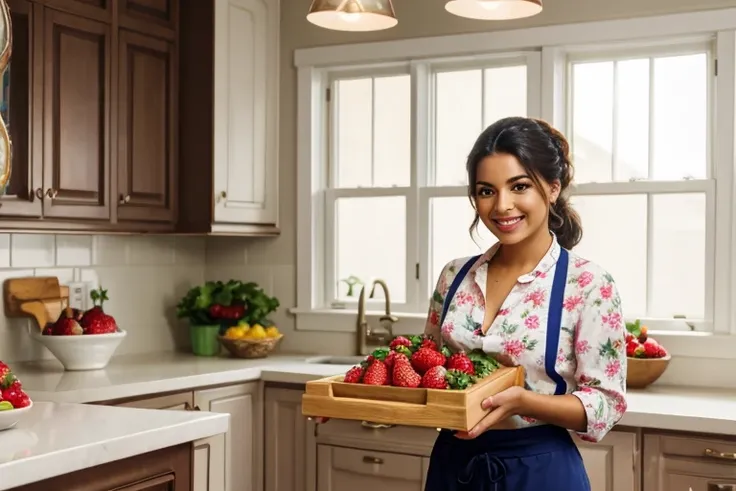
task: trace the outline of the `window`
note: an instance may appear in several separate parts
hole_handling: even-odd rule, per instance
[[[710,105],[713,78],[713,61],[710,45],[670,46],[666,52],[651,51],[611,56],[577,53],[569,57],[567,133],[571,141],[577,186],[572,200],[583,220],[584,238],[576,250],[582,255],[605,266],[618,282],[627,317],[674,319],[677,315],[697,320],[709,319],[711,313],[706,296],[706,282],[713,277],[705,257],[712,254],[712,241],[708,240],[707,213],[715,199],[715,186],[712,177]]]
[[[496,240],[481,224],[475,237],[468,232],[474,214],[467,195],[466,158],[478,134],[493,121],[512,115],[542,117],[564,131],[570,142],[576,171],[571,201],[582,218],[584,233],[576,252],[606,267],[618,282],[627,319],[641,318],[653,329],[694,330],[736,334],[736,254],[735,165],[736,99],[736,12],[725,11],[607,22],[446,36],[441,43],[424,39],[316,48],[297,52],[295,58],[299,73],[299,221],[298,293],[300,310],[355,309],[362,284],[370,287],[375,279],[384,279],[390,291],[392,311],[423,322],[429,298],[441,268],[451,259],[483,252]],[[378,287],[368,309],[383,310],[383,291]],[[349,330],[348,324],[313,327],[306,329]]]
[[[326,197],[325,297],[334,309],[354,305],[363,286],[370,288],[375,279],[384,280],[388,286],[392,307],[406,311],[426,311],[427,302],[442,267],[455,257],[480,253],[493,243],[493,236],[481,226],[473,238],[469,231],[473,210],[467,196],[465,159],[478,134],[493,121],[506,116],[527,114],[528,96],[527,57],[518,56],[468,64],[426,63],[413,70],[407,66],[374,74],[372,69],[362,73],[335,74],[329,79],[328,170]],[[383,290],[377,289],[373,303],[383,302]],[[421,121],[417,109],[427,109],[427,120]]]

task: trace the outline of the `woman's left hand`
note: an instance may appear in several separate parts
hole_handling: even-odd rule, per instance
[[[463,439],[473,439],[486,431],[493,426],[510,417],[521,413],[523,408],[525,396],[527,390],[519,386],[513,386],[505,390],[483,400],[481,405],[483,409],[492,409],[489,413],[468,432],[456,432],[455,437]]]

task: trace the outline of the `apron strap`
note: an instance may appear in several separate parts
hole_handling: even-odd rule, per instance
[[[547,374],[556,384],[555,395],[561,395],[566,393],[567,386],[564,380],[556,371],[557,354],[559,345],[565,288],[566,284],[569,261],[568,251],[564,248],[560,248],[560,254],[555,268],[555,272],[550,299],[547,328],[546,337],[545,370]]]
[[[440,330],[441,329],[448,311],[451,302],[458,288],[470,269],[481,255],[477,255],[470,258],[462,267],[454,278],[443,302],[443,307],[439,323]]]

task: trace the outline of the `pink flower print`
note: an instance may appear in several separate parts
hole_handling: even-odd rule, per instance
[[[578,355],[582,355],[586,354],[590,351],[591,347],[587,340],[579,340],[575,345],[575,353]]]
[[[612,312],[614,313],[606,314],[602,315],[602,319],[604,324],[608,325],[611,329],[616,330],[620,329],[622,325],[622,319],[621,314],[617,312]]]
[[[564,363],[566,360],[566,356],[563,349],[561,347],[558,351],[557,358],[557,362],[560,363]]]
[[[583,385],[591,383],[593,380],[594,379],[584,374],[581,374],[579,378],[579,381],[580,385]]]
[[[433,310],[430,312],[429,321],[431,325],[436,326],[439,322],[439,314],[437,311]]]
[[[530,424],[534,424],[538,421],[534,418],[529,417],[525,416],[521,416],[521,419],[526,422]]]
[[[589,261],[585,259],[579,258],[577,258],[574,264],[575,268],[580,268],[585,265],[589,263]]]
[[[521,340],[516,339],[512,339],[503,341],[502,346],[504,353],[514,358],[518,358],[524,351],[525,347]]]
[[[579,388],[579,391],[582,393],[589,394],[593,393],[593,388],[592,388],[588,386],[583,386]]]
[[[600,287],[600,292],[601,298],[606,300],[611,298],[613,291],[612,283],[611,285],[610,283]]]
[[[602,420],[598,420],[593,423],[592,428],[594,432],[600,432],[606,430],[607,426],[607,425],[606,421]]]
[[[441,329],[442,334],[448,336],[453,332],[454,328],[454,324],[451,322],[447,322],[445,323],[444,323]]]
[[[583,288],[588,285],[593,281],[594,277],[592,273],[588,271],[584,271],[578,276],[577,281],[579,288]]]
[[[478,328],[473,331],[474,336],[481,336],[483,335],[482,328]]]
[[[500,309],[497,313],[497,317],[500,316],[508,316],[510,312],[510,309]]]
[[[533,305],[533,307],[539,307],[545,300],[546,296],[544,290],[538,289],[526,295],[523,302],[527,303],[531,302]]]
[[[607,365],[605,369],[605,373],[608,378],[612,379],[619,373],[621,369],[621,365],[619,360],[611,360]]]
[[[571,296],[566,298],[563,303],[564,309],[569,312],[575,311],[574,310],[583,304],[583,299],[581,295]]]
[[[587,434],[580,434],[579,437],[582,440],[587,442],[596,443],[596,439],[594,437],[586,435]]]
[[[529,329],[534,330],[534,329],[538,329],[540,325],[540,321],[538,316],[536,315],[531,315],[527,317],[526,317],[524,321],[525,326]]]
[[[623,414],[626,412],[627,408],[627,404],[625,400],[626,399],[620,398],[616,401],[615,410],[618,414]]]
[[[473,297],[470,293],[464,292],[457,292],[454,299],[455,303],[457,306],[461,306],[474,303],[473,302]]]
[[[534,271],[534,276],[537,278],[541,278],[543,279],[547,277],[546,273],[542,271],[536,270],[538,271]]]

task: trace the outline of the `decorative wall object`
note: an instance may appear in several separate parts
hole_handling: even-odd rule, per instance
[[[0,0],[0,75],[2,82],[2,92],[0,92],[0,196],[4,194],[10,179],[12,164],[11,160],[12,156],[10,139],[8,129],[9,102],[8,97],[8,87],[9,79],[8,72],[12,49],[12,26],[9,8],[5,0]]]

